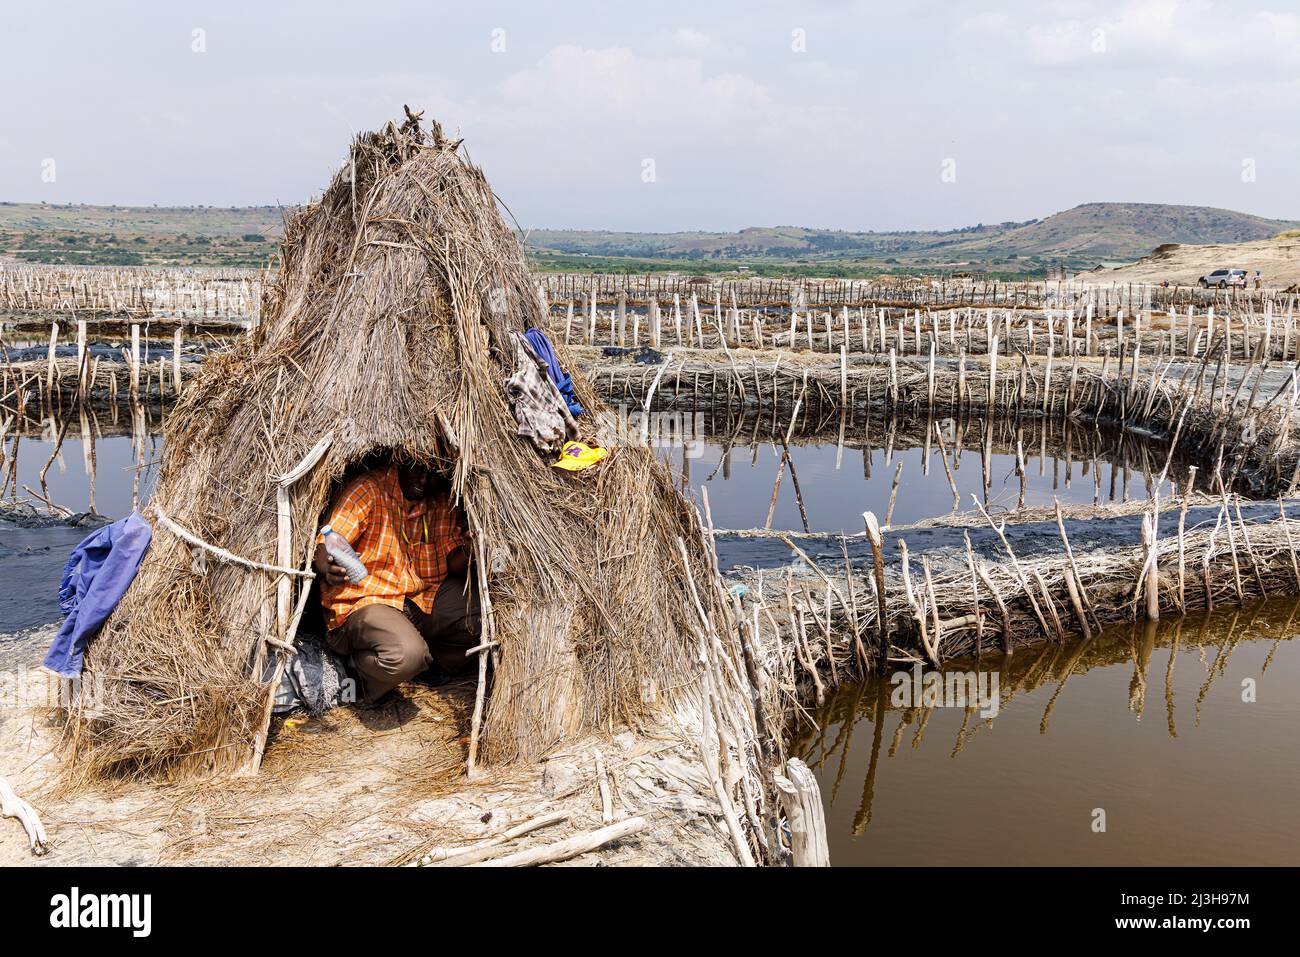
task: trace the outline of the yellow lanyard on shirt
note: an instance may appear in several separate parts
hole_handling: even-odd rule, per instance
[[[421,516],[423,524],[423,537],[422,544],[429,544],[429,532],[427,515]],[[409,544],[413,543],[407,533],[405,524],[403,521],[402,528],[403,539]]]

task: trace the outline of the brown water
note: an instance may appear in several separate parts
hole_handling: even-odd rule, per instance
[[[813,766],[822,785],[833,863],[845,865],[1231,865],[1300,863],[1300,641],[1300,601],[1276,600],[1246,608],[1114,628],[1092,640],[986,659],[977,668],[999,681],[998,714],[990,719],[962,707],[895,705],[898,687],[882,680],[838,692],[798,733],[792,751]],[[945,674],[977,669],[976,662],[954,663]],[[1098,808],[1105,812],[1105,831],[1094,830]]]

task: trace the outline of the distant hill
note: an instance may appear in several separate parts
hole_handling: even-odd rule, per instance
[[[1293,222],[1208,207],[1129,203],[1090,203],[1038,220],[974,226],[950,231],[852,232],[791,227],[751,228],[732,233],[705,232],[643,233],[538,229],[527,233],[528,247],[537,253],[573,256],[683,259],[689,261],[731,260],[740,262],[779,259],[813,262],[855,261],[927,268],[1004,268],[1021,263],[1027,270],[1057,265],[1073,269],[1087,268],[1102,262],[1135,260],[1162,243],[1198,244],[1261,240],[1298,225]]]
[[[1266,239],[1300,224],[1207,207],[1131,203],[1089,203],[1037,220],[976,225],[947,231],[848,231],[790,227],[752,227],[736,232],[686,232],[658,233],[540,229],[526,231],[526,243],[534,262],[543,268],[732,270],[744,266],[759,274],[799,272],[826,275],[858,275],[889,271],[924,272],[983,272],[1014,275],[1042,275],[1052,268],[1081,270],[1101,264],[1136,260],[1160,244],[1234,243]],[[262,266],[275,251],[289,207],[131,207],[0,203],[0,257],[38,262]]]
[[[1194,244],[1233,243],[1267,239],[1296,225],[1294,221],[1274,220],[1228,210],[1207,207],[1130,203],[1090,203],[1056,214],[1038,222],[1012,229],[998,236],[956,245],[955,249],[988,255],[1003,251],[1031,255],[1100,260],[1132,260],[1165,243]]]
[[[292,207],[263,206],[259,207],[157,207],[101,206],[77,204],[60,205],[9,203],[0,202],[0,228],[19,229],[57,229],[101,233],[114,230],[129,234],[173,235],[181,233],[226,236],[254,233],[280,235],[284,216],[292,212]]]
[[[0,259],[66,264],[151,265],[262,266],[275,251],[282,233],[283,217],[292,211],[274,207],[144,207],[0,203]]]

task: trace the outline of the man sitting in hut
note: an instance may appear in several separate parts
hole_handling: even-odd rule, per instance
[[[476,590],[467,586],[468,561],[463,513],[452,503],[448,478],[422,465],[391,464],[359,474],[344,486],[329,513],[328,524],[348,541],[367,568],[367,576],[355,585],[346,581],[345,570],[327,551],[322,541],[316,547],[314,563],[320,578],[329,644],[339,654],[349,655],[362,683],[365,703],[374,703],[403,681],[417,677],[436,685],[470,665],[464,651],[478,643],[480,624]]]

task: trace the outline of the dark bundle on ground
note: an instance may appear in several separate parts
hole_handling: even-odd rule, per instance
[[[278,651],[264,642],[285,632],[276,593],[283,576],[227,561],[184,542],[156,517],[159,508],[176,527],[248,561],[305,568],[334,482],[365,456],[385,449],[400,458],[454,464],[454,486],[474,537],[474,572],[485,586],[485,638],[498,642],[482,752],[492,762],[535,757],[574,732],[640,720],[650,709],[670,707],[692,687],[692,655],[699,649],[700,611],[724,629],[720,589],[702,579],[696,608],[685,578],[712,568],[697,518],[650,450],[633,442],[587,473],[565,473],[520,436],[503,386],[517,363],[511,335],[547,320],[516,235],[504,222],[487,180],[434,125],[430,133],[410,113],[404,124],[361,136],[321,199],[300,211],[286,226],[281,263],[261,326],[231,353],[208,361],[169,418],[159,482],[147,515],[155,518],[155,540],[137,578],[88,654],[88,686],[98,690],[97,706],[74,717],[69,736],[74,768],[93,778],[115,773],[162,775],[243,766],[262,728],[266,689],[255,677]],[[319,463],[291,488],[291,562],[277,561],[277,484],[326,435],[332,439]],[[613,418],[584,380],[575,376],[584,437],[614,446]],[[685,540],[691,568],[685,567],[677,539]]]

